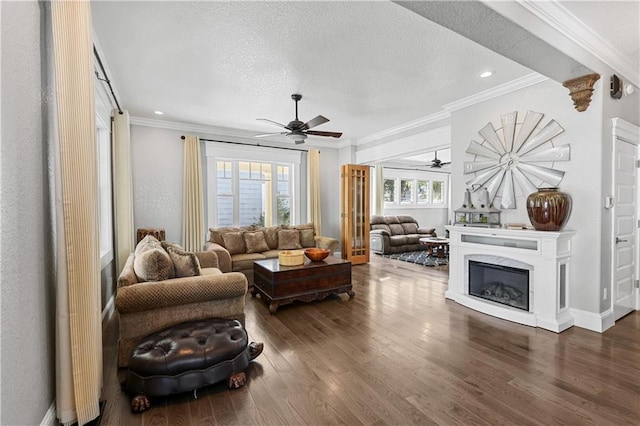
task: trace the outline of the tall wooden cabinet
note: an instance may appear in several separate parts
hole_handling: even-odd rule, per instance
[[[346,164],[341,169],[341,250],[343,258],[349,260],[354,264],[369,263],[370,202],[370,179],[368,166]]]

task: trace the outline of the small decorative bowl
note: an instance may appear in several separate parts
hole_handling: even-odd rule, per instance
[[[284,250],[279,253],[279,264],[285,266],[295,266],[302,265],[304,262],[303,250]]]
[[[327,257],[330,253],[330,250],[326,249],[318,248],[307,248],[304,252],[307,257],[312,261],[316,262],[321,261]]]

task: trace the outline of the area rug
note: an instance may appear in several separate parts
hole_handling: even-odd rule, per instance
[[[440,266],[449,264],[447,258],[438,258],[438,257],[429,255],[426,251],[413,251],[411,252],[406,252],[393,254],[383,255],[383,257],[400,260],[408,262],[422,265],[427,266]]]

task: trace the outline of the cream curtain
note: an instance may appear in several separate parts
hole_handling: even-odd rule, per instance
[[[199,137],[187,134],[184,144],[183,179],[183,245],[186,251],[199,251],[203,249],[204,241],[204,222],[203,193],[202,172],[200,146]]]
[[[112,132],[113,198],[114,220],[116,273],[120,274],[129,255],[133,251],[134,243],[133,194],[131,149],[130,138],[130,120],[128,111],[124,111],[121,115],[116,109],[113,113]]]
[[[310,219],[314,226],[316,235],[322,235],[321,230],[321,202],[320,167],[320,150],[309,150],[309,164],[308,171],[309,193],[309,213]]]
[[[56,393],[57,415],[62,424],[76,423],[83,425],[99,416],[99,400],[102,383],[102,343],[100,301],[99,212],[97,162],[97,150],[95,138],[93,52],[90,1],[52,1],[51,6],[51,30],[53,49],[53,68],[55,92],[51,111],[55,114],[55,133],[51,138],[54,169],[56,240]]]
[[[383,175],[384,169],[381,164],[380,165],[375,166],[375,179],[374,204],[374,215],[384,215],[384,182]]]

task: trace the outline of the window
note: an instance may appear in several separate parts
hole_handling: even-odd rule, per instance
[[[400,179],[401,196],[400,203],[403,204],[413,204],[414,200],[414,194],[413,190],[414,186],[414,180]]]
[[[218,226],[233,226],[233,200],[232,177],[232,162],[218,161],[216,166],[217,172],[217,208]]]
[[[384,179],[384,202],[387,203],[395,203],[395,180],[393,179]]]
[[[430,182],[425,180],[417,180],[417,204],[428,204],[430,201]]]
[[[238,161],[216,161],[216,170],[217,226],[247,225],[265,226],[290,224],[291,210],[291,165],[285,165],[260,162]]]
[[[306,188],[306,179],[301,172],[302,155],[300,151],[283,150],[264,147],[238,147],[230,144],[215,142],[206,142],[205,151],[207,162],[207,217],[208,227],[238,226],[256,225],[261,226],[268,226],[300,223],[300,217],[307,214],[302,204],[301,188]]]
[[[444,198],[445,200],[444,191],[444,182],[442,181],[433,181],[432,184],[432,203],[435,204],[444,204]]]
[[[442,174],[431,173],[430,176],[422,176],[424,173],[419,176],[415,173],[408,173],[404,175],[390,175],[385,177],[384,182],[384,198],[385,206],[390,208],[399,207],[444,207],[446,204],[446,185],[448,181],[441,178]]]
[[[290,176],[291,166],[277,166],[277,196],[276,200],[277,204],[277,225],[290,224],[291,208],[291,181]]]
[[[112,215],[112,199],[111,176],[111,161],[110,138],[109,131],[101,120],[97,120],[96,139],[98,146],[97,152],[98,156],[97,160],[98,164],[99,227],[99,240],[101,264],[101,268],[105,266],[111,261],[113,256]]]

